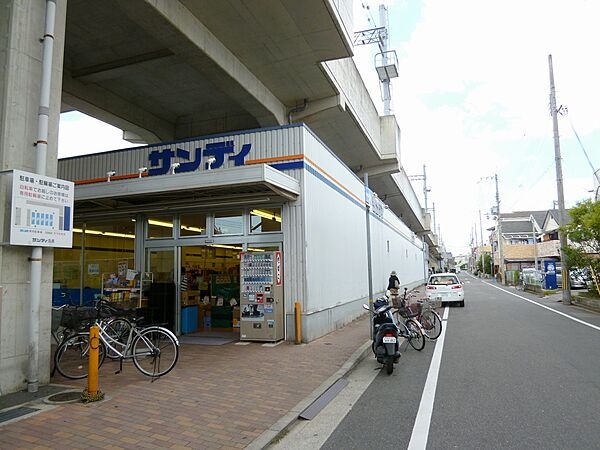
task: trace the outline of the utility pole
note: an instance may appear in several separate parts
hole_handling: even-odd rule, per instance
[[[433,217],[433,229],[435,233],[436,229],[436,221],[435,206],[435,202],[432,203]]]
[[[480,228],[481,248],[481,258],[482,270],[485,274],[484,260],[484,256],[483,247],[484,243],[483,236],[482,225],[481,210],[479,210],[479,218]]]
[[[418,181],[422,180],[423,182],[424,205],[426,212],[428,209],[428,192],[430,192],[430,190],[427,185],[426,165],[424,163],[423,168],[423,174],[421,175],[410,175],[408,176],[409,180],[414,181]]]
[[[552,55],[548,55],[550,86],[550,103],[553,125],[555,159],[559,214],[560,225],[559,231],[560,251],[563,277],[562,278],[562,298],[563,304],[571,305],[571,298],[569,274],[569,266],[567,256],[565,250],[567,243],[566,236],[562,228],[566,223],[566,215],[564,199],[563,180],[558,125],[555,88],[552,61]]]
[[[496,211],[498,219],[498,242],[499,264],[498,271],[500,275],[502,282],[504,277],[504,261],[503,252],[501,224],[500,209],[500,202],[498,184],[498,176],[496,173],[494,176],[495,181],[496,193]]]
[[[426,166],[424,163],[423,168],[423,180],[424,182],[423,187],[424,199],[425,209],[427,210],[428,205],[427,198],[427,194],[429,191],[427,184]]]
[[[537,242],[535,226],[535,220],[533,216],[530,216],[530,217],[532,224],[533,246],[534,244],[534,267],[537,271],[538,266],[537,253]]]

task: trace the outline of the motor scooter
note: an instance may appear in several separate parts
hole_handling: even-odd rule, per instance
[[[394,363],[397,363],[400,357],[398,331],[391,311],[393,307],[386,298],[380,298],[375,301],[373,305],[373,338],[372,349],[378,362],[384,365],[387,374],[392,374],[394,367]],[[368,305],[363,304],[364,309],[369,310]]]

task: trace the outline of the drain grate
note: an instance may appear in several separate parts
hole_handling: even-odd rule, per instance
[[[13,409],[1,412],[0,413],[0,423],[2,423],[22,416],[30,414],[39,410],[39,409],[27,407],[18,407]]]
[[[327,404],[336,397],[339,392],[344,389],[345,386],[349,384],[348,380],[344,378],[340,378],[333,384],[320,396],[303,411],[302,411],[298,417],[302,419],[309,420],[313,419]]]

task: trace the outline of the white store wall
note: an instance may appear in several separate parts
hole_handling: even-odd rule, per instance
[[[361,304],[368,299],[366,220],[363,183],[320,142],[309,130],[305,129],[304,143],[305,169],[303,188],[305,215],[306,297],[304,308],[306,326],[304,332],[309,340],[332,331],[362,314]],[[423,281],[424,267],[422,244],[401,220],[388,210],[384,210],[383,219],[371,214],[371,240],[373,287],[375,294],[385,291],[390,270],[396,270],[403,284],[411,287]]]

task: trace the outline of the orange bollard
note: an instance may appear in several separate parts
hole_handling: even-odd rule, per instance
[[[295,310],[295,343],[297,344],[301,344],[302,340],[301,329],[301,309],[300,304],[299,302],[295,302],[294,306]]]
[[[98,373],[99,355],[100,340],[99,335],[99,328],[97,325],[93,325],[90,329],[89,340],[89,354],[88,377],[88,382],[87,391],[88,395],[93,396],[97,395],[99,391]]]

